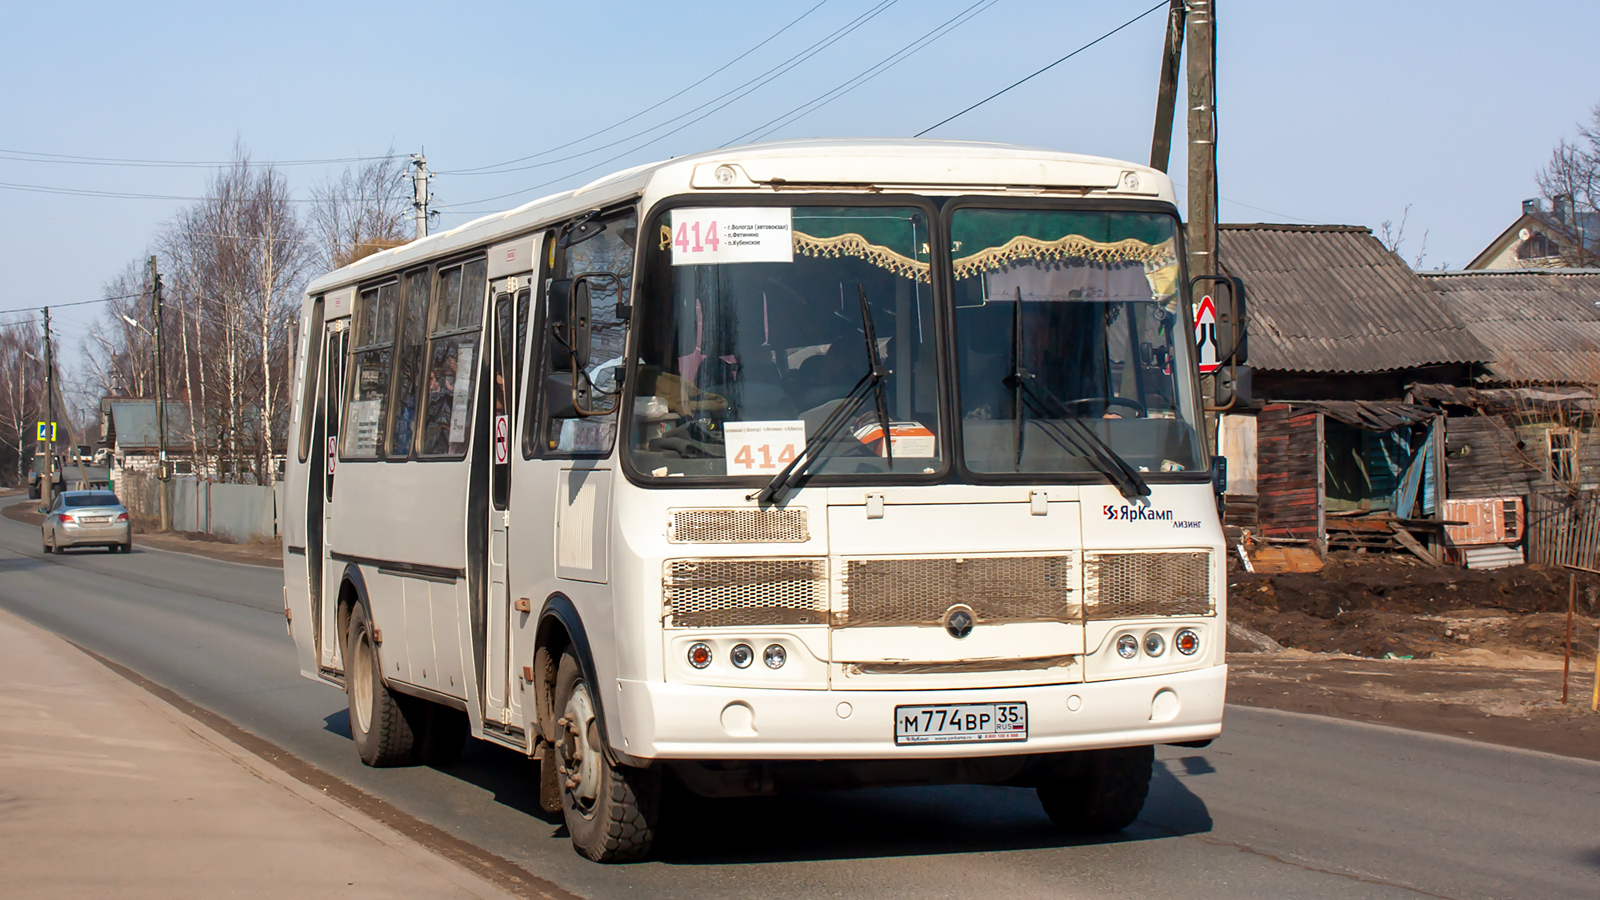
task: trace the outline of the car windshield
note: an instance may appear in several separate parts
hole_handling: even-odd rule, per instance
[[[929,474],[941,471],[937,346],[930,277],[928,221],[917,207],[678,207],[653,222],[637,322],[640,332],[637,385],[627,446],[634,466],[643,476],[772,477],[811,445],[811,474]],[[842,406],[840,425],[826,441],[818,438],[824,421]]]
[[[966,466],[978,473],[1102,473],[1115,462],[1105,455],[1109,450],[1138,472],[1192,472],[1207,465],[1199,439],[1186,314],[1180,300],[1175,217],[1169,215],[1097,210],[988,209],[962,207],[951,213],[955,334],[963,453]]]
[[[70,507],[88,507],[117,506],[121,504],[114,493],[106,492],[92,492],[90,493],[71,493],[63,494],[63,505]]]

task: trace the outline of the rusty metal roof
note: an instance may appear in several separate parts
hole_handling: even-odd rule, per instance
[[[1486,362],[1491,355],[1451,312],[1437,294],[1365,227],[1329,225],[1227,224],[1219,226],[1219,260],[1225,272],[1241,278],[1245,284],[1249,363],[1257,369],[1298,372],[1359,373],[1391,371],[1435,365]]]
[[[1485,367],[1496,382],[1508,384],[1600,384],[1600,269],[1542,269],[1538,270],[1483,270],[1421,274],[1454,314],[1493,354]]]

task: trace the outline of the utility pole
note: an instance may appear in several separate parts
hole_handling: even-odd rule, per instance
[[[419,239],[427,236],[430,196],[428,186],[432,176],[428,171],[424,148],[422,153],[411,155],[411,164],[415,170],[413,177],[414,194],[412,203],[415,217],[415,238]]]
[[[1213,0],[1188,0],[1187,30],[1188,46],[1187,82],[1188,105],[1188,249],[1190,278],[1217,275],[1217,179],[1215,133],[1216,120],[1214,6]]]
[[[43,310],[43,317],[45,344],[45,376],[47,447],[46,456],[47,462],[41,492],[43,503],[48,508],[53,502],[55,479],[55,454],[54,449],[56,426],[55,403],[54,405],[55,387],[53,375],[53,340],[50,323],[50,311],[47,305]]]
[[[1187,8],[1185,0],[1171,0],[1161,67],[1156,114],[1150,161],[1151,167],[1163,172],[1168,172],[1175,106]]]
[[[160,531],[166,531],[170,529],[169,484],[170,475],[167,457],[164,364],[162,283],[157,264],[157,257],[153,255],[148,259],[152,291],[153,317],[154,369],[157,429]]]

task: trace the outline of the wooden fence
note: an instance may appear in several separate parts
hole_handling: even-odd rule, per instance
[[[1572,491],[1562,488],[1537,488],[1530,494],[1527,527],[1530,563],[1546,565],[1571,564],[1594,568],[1600,560],[1600,491],[1592,490]]]

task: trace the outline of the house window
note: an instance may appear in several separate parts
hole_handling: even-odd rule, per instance
[[[1547,461],[1548,459],[1547,474],[1552,481],[1571,484],[1577,481],[1578,474],[1577,451],[1577,434],[1569,428],[1551,428],[1546,431]]]
[[[1560,248],[1558,244],[1552,241],[1543,233],[1535,232],[1530,237],[1519,244],[1516,251],[1517,258],[1521,260],[1540,259],[1559,256]]]

